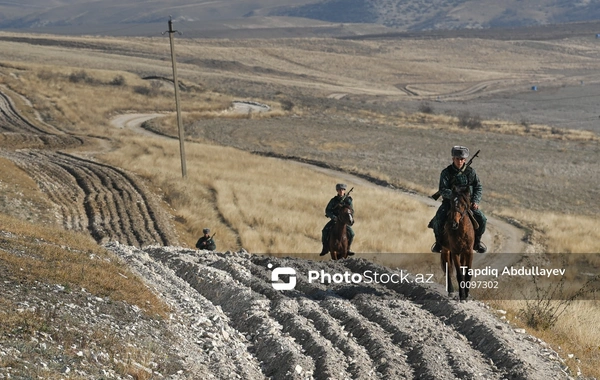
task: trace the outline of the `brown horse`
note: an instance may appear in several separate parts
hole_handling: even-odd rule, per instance
[[[352,226],[354,222],[353,211],[349,206],[343,206],[339,213],[336,221],[332,227],[329,236],[329,250],[332,260],[337,260],[343,258],[347,258],[348,254],[348,246],[347,225]]]
[[[451,265],[454,265],[459,289],[459,298],[461,302],[468,298],[469,288],[469,282],[471,278],[470,270],[472,269],[473,252],[475,229],[468,213],[471,206],[469,187],[459,188],[454,187],[451,205],[446,222],[444,226],[444,237],[442,243],[441,264],[446,277],[446,282],[448,293],[451,294],[454,290],[451,279]]]

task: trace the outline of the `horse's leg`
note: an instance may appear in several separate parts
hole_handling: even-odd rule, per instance
[[[337,250],[332,247],[331,249],[330,247],[330,251],[331,259],[333,260],[337,260]]]
[[[463,255],[456,254],[452,254],[452,256],[457,278],[459,295],[459,300],[462,301],[466,299],[465,292],[466,286],[465,281],[465,277],[463,274],[463,270],[459,267],[461,267],[461,256]]]
[[[462,266],[467,268],[467,270],[465,274],[464,279],[465,284],[468,284],[470,282],[472,275],[471,277],[470,271],[472,267],[473,254],[473,250],[471,249],[466,251],[465,252],[461,257]],[[465,301],[468,298],[469,294],[469,287],[467,286],[464,290],[464,297]]]
[[[344,235],[341,242],[341,258],[342,258],[346,259],[348,256],[348,242],[347,235]],[[344,227],[345,234],[347,234],[345,226]]]

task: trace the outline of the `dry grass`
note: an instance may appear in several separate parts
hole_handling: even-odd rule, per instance
[[[25,282],[31,283],[41,281],[52,284],[60,284],[70,288],[83,288],[90,293],[99,297],[105,297],[135,305],[150,314],[165,316],[169,308],[161,302],[154,293],[148,290],[144,283],[135,275],[117,258],[101,247],[89,236],[52,227],[44,227],[0,214],[3,235],[0,247],[0,259],[7,270]]]
[[[162,189],[169,204],[174,208],[177,220],[181,220],[186,233],[182,240],[192,247],[204,227],[210,227],[216,232],[218,248],[235,250],[243,247],[251,252],[285,255],[300,255],[318,251],[320,247],[320,232],[327,220],[324,216],[324,208],[331,197],[335,195],[335,183],[342,181],[355,187],[356,229],[363,238],[357,239],[355,248],[363,252],[423,252],[431,237],[430,231],[422,229],[430,217],[427,207],[401,194],[349,182],[342,177],[332,178],[290,162],[260,157],[239,150],[197,143],[186,143],[188,178],[184,182],[180,177],[180,159],[176,141],[153,137],[133,137],[120,149],[103,157],[111,164],[137,172]],[[161,162],[160,167],[153,166],[152,162]],[[312,253],[304,257],[316,258]],[[400,239],[395,236],[411,237]]]
[[[507,312],[504,316],[515,328],[523,328],[533,335],[547,342],[565,361],[574,374],[581,374],[596,378],[600,377],[600,371],[597,364],[600,359],[600,332],[595,328],[589,328],[600,324],[600,305],[597,300],[585,300],[575,301],[569,305],[566,312],[559,317],[555,325],[545,330],[537,330],[529,327],[521,315],[522,310],[526,309],[525,301],[519,300],[502,300],[489,303],[497,310],[503,310]]]
[[[575,253],[579,254],[590,253],[590,255],[586,255],[590,264],[596,267],[600,267],[600,255],[596,255],[600,250],[600,220],[591,217],[561,214],[546,212],[535,212],[527,210],[498,210],[498,215],[519,220],[541,234],[540,243],[544,245],[546,253]],[[570,257],[581,257],[581,255],[571,255]]]

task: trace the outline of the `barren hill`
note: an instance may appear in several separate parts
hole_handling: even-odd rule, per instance
[[[185,25],[188,35],[198,37],[235,35],[236,29],[248,31],[238,36],[248,37],[248,32],[262,36],[271,33],[282,37],[282,31],[291,36],[326,35],[332,36],[407,31],[507,28],[591,21],[598,20],[600,9],[595,2],[554,0],[533,1],[487,0],[477,2],[462,0],[407,1],[383,0],[372,1],[362,0],[323,0],[319,1],[297,0],[276,1],[264,0],[250,2],[235,0],[200,2],[177,0],[167,2],[126,0],[122,1],[105,0],[97,1],[72,0],[53,1],[30,0],[19,2],[0,2],[0,28],[68,34],[139,35],[153,35],[171,15],[176,22]],[[362,25],[373,25],[366,29]]]

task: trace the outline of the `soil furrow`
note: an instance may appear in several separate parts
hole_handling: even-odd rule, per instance
[[[482,353],[484,357],[505,374],[506,378],[541,379],[556,379],[563,378],[563,374],[558,375],[556,370],[559,366],[547,356],[542,355],[533,342],[528,341],[522,336],[490,314],[481,314],[476,312],[483,306],[478,301],[458,302],[449,298],[444,294],[445,290],[438,283],[427,286],[413,282],[393,283],[389,282],[385,286],[404,296],[447,324],[454,330],[462,335],[469,341],[472,348]],[[345,260],[345,265],[355,272],[363,272],[367,270],[390,274],[391,270],[361,259]],[[509,347],[522,347],[520,352]],[[538,354],[530,354],[532,351]]]
[[[375,366],[366,349],[357,342],[344,328],[337,320],[329,315],[320,305],[317,301],[307,296],[312,293],[310,291],[303,293],[296,293],[289,295],[297,300],[299,306],[297,311],[312,324],[317,331],[325,338],[331,342],[335,349],[340,351],[345,355],[345,359],[348,363],[348,369],[353,379],[371,378],[375,376],[376,371]],[[271,280],[267,272],[267,266],[272,258],[261,257],[257,256],[251,256],[250,261],[247,265],[253,277],[261,279],[264,284],[262,287],[266,294],[275,294],[277,298],[283,296],[282,292],[274,290],[270,284]],[[317,298],[322,300],[324,292],[319,290]],[[308,289],[302,286],[299,290],[304,291]],[[217,251],[214,255],[220,255]]]
[[[83,165],[94,174],[105,196],[107,205],[113,214],[110,219],[112,231],[120,231],[124,238],[133,245],[138,245],[142,238],[140,234],[136,232],[138,229],[143,230],[143,228],[135,228],[135,223],[131,218],[130,212],[125,205],[124,198],[128,196],[128,191],[124,189],[120,189],[111,176],[112,173],[108,173],[104,168],[84,163]]]
[[[332,297],[328,297],[320,303],[321,307],[327,310],[330,315],[339,320],[344,329],[353,335],[358,341],[362,345],[367,349],[371,358],[375,364],[378,372],[386,379],[409,379],[414,378],[413,370],[407,362],[407,357],[405,352],[393,342],[390,335],[386,332],[377,324],[364,318],[348,300]]]
[[[111,239],[111,238],[129,245],[129,242],[121,236],[119,229],[113,229],[110,224],[113,219],[112,217],[113,211],[110,203],[106,203],[106,194],[100,190],[96,184],[96,178],[87,168],[80,166],[71,166],[73,163],[63,161],[60,165],[74,177],[79,187],[82,188],[85,194],[84,202],[84,206],[88,220],[88,229],[95,240],[101,243]],[[108,225],[104,222],[107,221]]]
[[[413,367],[417,378],[432,378],[441,379],[446,378],[473,379],[482,376],[486,379],[500,379],[504,377],[478,352],[472,349],[463,337],[458,334],[452,334],[452,329],[441,321],[409,301],[393,299],[371,299],[360,293],[352,302],[364,317],[377,323],[388,332],[392,334],[394,343],[407,348],[408,361]],[[474,360],[478,362],[476,368],[472,365]],[[488,368],[485,373],[481,368]]]
[[[310,283],[303,278],[308,278],[307,270],[317,270],[321,269],[327,272],[344,272],[344,268],[341,262],[322,262],[302,261],[286,259],[276,259],[270,258],[271,262],[278,262],[277,266],[287,266],[296,267],[297,276],[298,280],[295,289],[303,295],[308,296],[318,301],[322,310],[338,321],[337,323],[357,341],[359,345],[364,347],[375,367],[377,375],[383,378],[413,378],[413,371],[410,365],[406,362],[407,357],[404,351],[393,343],[391,335],[383,329],[376,323],[364,318],[344,293],[346,288],[335,285],[326,285],[316,282]],[[373,298],[380,296],[375,289],[357,286],[358,291],[369,292]]]
[[[212,266],[227,272],[236,280],[258,293],[268,298],[272,303],[271,315],[283,328],[283,332],[293,337],[297,343],[301,344],[306,354],[313,358],[315,365],[315,378],[319,379],[342,378],[348,377],[346,358],[323,337],[310,320],[300,314],[300,307],[295,297],[291,298],[276,290],[269,284],[259,277],[248,271],[253,264],[246,260],[240,264],[228,258],[215,262]],[[304,299],[305,303],[310,301]]]
[[[150,201],[144,190],[132,177],[121,171],[112,167],[59,152],[55,159],[76,178],[78,185],[83,189],[87,196],[84,202],[87,216],[90,220],[88,227],[97,241],[101,242],[107,239],[116,239],[124,243],[139,246],[159,243],[160,244],[172,243],[174,239],[168,238],[171,234],[169,225],[160,221],[168,219],[162,210]]]
[[[186,258],[165,255],[162,250],[145,250],[155,259],[165,263],[202,295],[216,305],[220,306],[232,321],[234,327],[248,336],[254,344],[252,349],[255,355],[263,364],[263,373],[267,376],[275,378],[296,379],[302,379],[314,375],[314,361],[303,353],[303,348],[287,334],[283,333],[281,325],[270,317],[271,303],[264,295],[254,292],[231,277],[229,273],[213,267],[208,263],[196,263]]]
[[[136,203],[141,215],[143,215],[146,225],[147,231],[152,231],[152,234],[156,236],[157,241],[164,245],[171,245],[177,241],[171,237],[173,235],[170,230],[170,226],[166,223],[162,222],[166,217],[157,202],[152,199],[150,194],[141,183],[139,179],[131,175],[120,169],[101,164],[97,164],[106,167],[118,174],[134,189],[134,194],[142,200]]]
[[[40,188],[56,206],[60,213],[61,223],[64,227],[70,230],[83,231],[87,223],[87,219],[78,206],[83,198],[83,194],[71,175],[58,165],[48,159],[48,155],[40,152],[32,151],[21,151],[19,152],[5,152],[4,156],[10,159],[32,177]]]
[[[182,350],[185,356],[189,356],[189,351],[198,352],[203,358],[202,362],[195,361],[189,364],[196,369],[192,372],[197,375],[211,373],[217,378],[224,379],[237,378],[258,380],[266,377],[261,371],[259,360],[248,351],[249,343],[245,336],[231,326],[232,322],[220,308],[216,306],[196,291],[185,281],[176,275],[173,270],[150,258],[147,252],[112,243],[110,247],[119,251],[128,263],[133,266],[140,275],[147,280],[148,285],[160,294],[171,306],[179,309],[176,318],[188,318],[192,321],[189,325],[189,331],[175,331],[175,335],[181,335],[181,341],[186,341],[186,334],[192,334],[196,336],[195,344],[186,347]],[[159,249],[148,248],[148,252],[164,255]],[[224,346],[217,343],[221,339],[226,340]]]
[[[485,378],[492,379],[496,377],[492,374],[495,370],[481,354],[465,343],[466,339],[458,334],[452,334],[452,329],[442,323],[440,319],[414,305],[402,295],[379,284],[370,284],[368,288],[359,285],[355,286],[343,286],[329,285],[329,290],[336,293],[342,298],[350,300],[358,312],[366,319],[378,325],[391,336],[395,345],[402,347],[406,354],[406,361],[413,369],[416,378],[454,379],[473,378],[484,372]],[[471,371],[472,360],[477,360],[477,372]],[[348,271],[348,267],[336,268],[339,274]],[[344,261],[337,263],[344,265]]]
[[[22,117],[20,115],[15,109],[10,98],[0,91],[0,127],[6,131],[11,132],[27,132],[35,134],[47,134],[47,132],[37,127]]]

